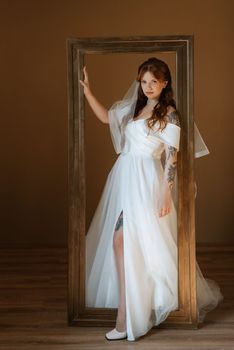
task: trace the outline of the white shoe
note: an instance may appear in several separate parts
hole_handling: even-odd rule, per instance
[[[106,332],[105,338],[108,340],[118,340],[125,339],[127,338],[127,334],[126,330],[125,332],[120,332],[115,329],[117,328],[114,328],[114,329],[107,333]]]

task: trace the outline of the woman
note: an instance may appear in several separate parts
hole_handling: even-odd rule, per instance
[[[84,81],[80,80],[84,93],[91,108],[100,121],[109,125],[114,148],[120,154],[109,174],[99,203],[92,220],[86,238],[86,297],[87,307],[118,307],[116,327],[105,335],[108,340],[126,339],[131,341],[147,333],[150,328],[164,321],[170,312],[178,308],[177,228],[176,199],[173,185],[176,178],[177,152],[179,151],[180,129],[179,115],[173,96],[171,74],[166,63],[153,56],[139,66],[137,78],[128,91],[123,100],[117,102],[108,110],[92,95],[86,68],[84,68]],[[199,269],[198,273],[199,283],[198,299],[201,307],[200,318],[204,316],[205,311],[214,308],[222,297],[217,284],[205,280]],[[163,167],[161,159],[163,152],[165,156],[165,162]],[[206,296],[202,297],[205,290]]]

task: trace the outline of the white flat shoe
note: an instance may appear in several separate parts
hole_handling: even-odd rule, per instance
[[[114,329],[110,331],[107,334],[106,332],[105,338],[108,340],[118,340],[125,339],[127,338],[127,334],[126,330],[125,332],[120,332],[115,329],[117,328],[114,328]]]

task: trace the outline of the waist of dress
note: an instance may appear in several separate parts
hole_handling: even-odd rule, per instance
[[[157,154],[144,152],[133,150],[122,150],[121,155],[124,156],[128,155],[136,157],[149,159],[154,160],[161,161],[161,154]]]

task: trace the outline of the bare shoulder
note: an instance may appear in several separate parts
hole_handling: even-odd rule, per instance
[[[179,114],[178,113],[174,107],[170,106],[168,106],[167,109],[167,113],[165,117],[167,121],[168,122],[174,124],[178,126],[180,126]]]

